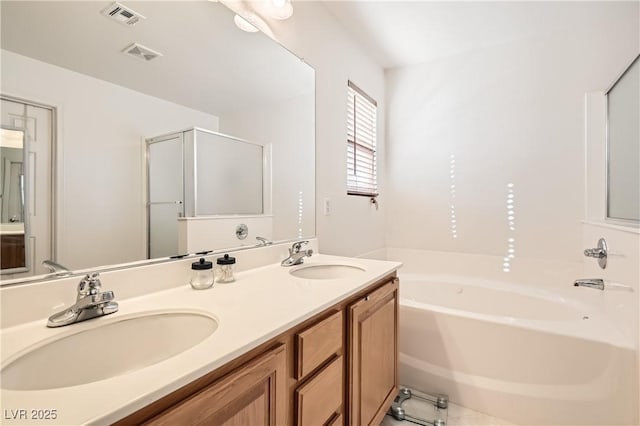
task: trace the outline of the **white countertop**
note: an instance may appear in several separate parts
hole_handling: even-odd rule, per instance
[[[0,235],[23,235],[25,231],[24,230],[24,223],[0,223]]]
[[[185,352],[148,367],[108,379],[77,386],[49,390],[29,391],[1,390],[0,409],[3,424],[56,424],[65,425],[110,423],[122,418],[219,367],[364,288],[399,268],[402,263],[396,262],[346,258],[319,254],[306,260],[304,264],[323,263],[345,263],[362,266],[366,270],[359,279],[309,280],[294,277],[289,274],[290,269],[274,264],[237,273],[235,283],[217,284],[209,290],[193,290],[188,284],[162,291],[119,301],[120,308],[118,312],[101,318],[54,329],[46,328],[46,318],[4,329],[0,334],[2,363],[42,340],[95,327],[96,323],[116,320],[122,316],[146,311],[169,310],[197,310],[209,313],[219,321],[218,328],[211,336]],[[56,410],[56,420],[11,420],[6,417],[7,412],[21,410]],[[73,354],[69,354],[69,363],[85,363],[91,360],[73,358]],[[136,349],[129,347],[121,350],[130,351]]]

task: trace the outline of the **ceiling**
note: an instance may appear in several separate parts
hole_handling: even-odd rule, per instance
[[[570,2],[548,1],[530,1],[526,2],[508,1],[489,2],[477,1],[325,1],[325,5],[334,16],[352,35],[377,63],[385,69],[426,62],[441,57],[459,54],[468,51],[531,38],[548,36],[553,33],[587,29],[598,20],[607,18],[607,11],[618,3],[635,4],[637,14],[639,2],[610,2],[574,1]]]
[[[117,84],[150,95],[215,115],[221,115],[226,111],[243,109],[309,93],[314,90],[314,73],[312,69],[268,37],[260,33],[247,33],[239,30],[233,22],[233,13],[221,4],[204,1],[134,1],[122,0],[122,4],[147,17],[132,28],[103,16],[100,12],[113,1],[4,1],[0,2],[1,12],[1,42],[4,49]],[[148,62],[122,54],[123,49],[135,42],[160,52],[163,56]]]

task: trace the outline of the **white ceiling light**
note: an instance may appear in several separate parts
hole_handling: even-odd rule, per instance
[[[275,19],[281,20],[285,20],[291,17],[293,13],[293,7],[290,0],[267,0],[269,6],[268,11],[269,16]]]
[[[240,29],[244,31],[253,33],[254,32],[258,32],[259,30],[247,20],[244,18],[236,14],[234,17],[234,22],[236,26]]]

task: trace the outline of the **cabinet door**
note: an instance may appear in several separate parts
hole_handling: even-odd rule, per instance
[[[286,353],[284,344],[263,354],[206,388],[157,416],[146,424],[153,425],[214,425],[237,426],[278,426],[286,424],[287,419]]]
[[[398,279],[396,278],[349,306],[349,411],[349,425],[378,425],[396,395],[398,388],[398,375],[397,371],[398,355]]]

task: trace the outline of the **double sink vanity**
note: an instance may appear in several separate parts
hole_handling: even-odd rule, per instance
[[[46,314],[38,318],[13,318],[10,306],[34,295],[41,283],[2,289],[2,424],[197,424],[306,425],[379,424],[397,391],[397,360],[398,280],[395,273],[400,263],[314,254],[298,266],[284,267],[279,264],[287,244],[237,252],[238,270],[234,284],[216,284],[209,290],[193,290],[187,283],[189,259],[101,274],[104,288],[115,291],[119,312],[58,328],[46,328]],[[67,278],[50,293],[71,299],[79,277]],[[120,281],[117,274],[138,274]],[[61,310],[52,298],[51,313]],[[132,292],[132,279],[139,288]],[[128,297],[118,298],[120,291]]]

